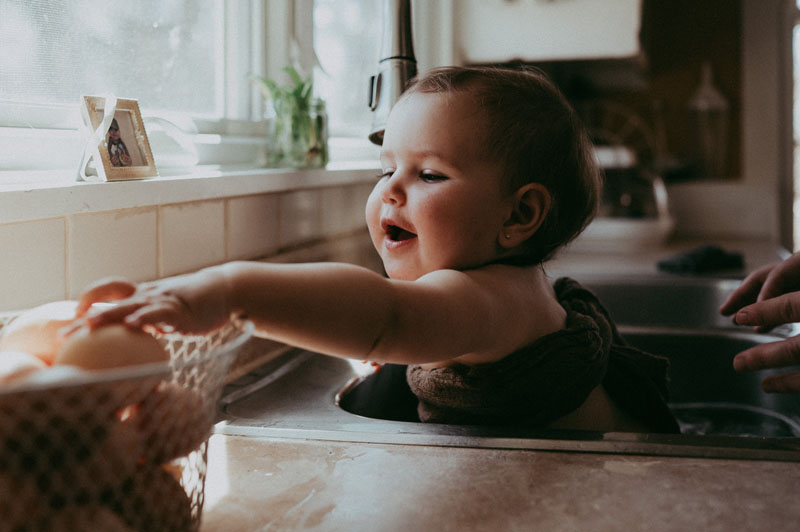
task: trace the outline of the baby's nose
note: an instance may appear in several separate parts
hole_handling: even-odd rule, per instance
[[[383,203],[390,204],[397,204],[403,202],[405,195],[400,180],[397,173],[396,173],[388,179],[387,179],[383,186],[381,197]]]

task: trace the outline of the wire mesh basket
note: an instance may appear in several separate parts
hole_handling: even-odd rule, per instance
[[[208,440],[216,414],[216,406],[227,372],[239,349],[253,335],[251,322],[233,322],[206,336],[155,334],[170,355],[170,362],[99,371],[52,372],[57,378],[0,387],[0,532],[29,530],[56,531],[186,531],[199,529],[204,497]],[[17,316],[0,313],[0,333]]]

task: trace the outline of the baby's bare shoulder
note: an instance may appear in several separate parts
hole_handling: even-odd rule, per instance
[[[540,305],[546,301],[556,301],[555,293],[549,280],[540,267],[521,267],[498,264],[493,264],[479,268],[467,270],[437,270],[419,278],[417,282],[425,285],[437,287],[448,290],[463,290],[468,292],[481,293],[492,299],[502,300],[506,305],[515,303],[526,306]]]

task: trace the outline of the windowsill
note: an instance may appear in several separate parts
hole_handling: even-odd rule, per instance
[[[0,223],[4,223],[56,217],[80,213],[86,213],[178,203],[329,186],[354,184],[374,181],[379,168],[377,161],[349,161],[331,163],[324,169],[279,169],[207,166],[201,166],[188,173],[161,176],[153,179],[96,183],[76,182],[64,173],[55,183],[52,178],[45,180],[32,179],[24,184],[0,185]]]

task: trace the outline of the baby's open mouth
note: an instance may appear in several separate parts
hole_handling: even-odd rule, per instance
[[[390,225],[386,228],[386,232],[389,239],[393,241],[402,241],[410,239],[416,237],[417,235],[397,226]]]

